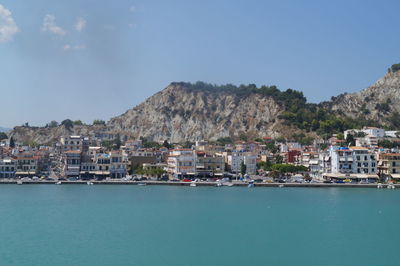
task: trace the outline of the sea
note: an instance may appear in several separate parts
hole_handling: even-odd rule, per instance
[[[400,243],[400,190],[364,188],[275,188],[154,186],[118,185],[0,185],[0,265],[169,265],[173,266],[222,265],[364,265],[400,265],[398,254]]]

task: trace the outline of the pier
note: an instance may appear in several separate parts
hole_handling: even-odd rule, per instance
[[[22,181],[23,185],[46,184],[50,185],[51,184],[53,185],[60,181],[60,185],[87,185],[88,182],[90,182],[94,185],[151,185],[174,186],[190,186],[191,182],[175,181],[153,181],[149,180],[143,181],[135,181],[113,180],[103,180],[99,181],[93,180],[87,181],[81,180],[74,181],[42,180],[29,180],[25,181]],[[281,188],[288,187],[302,187],[327,188],[331,187],[350,188],[377,188],[377,183],[366,184],[348,183],[254,183],[254,187],[277,187]],[[223,187],[227,184],[231,184],[236,187],[247,187],[249,183],[247,182],[234,181],[230,182],[223,183]],[[217,186],[218,182],[195,182],[196,186]],[[22,182],[20,180],[0,180],[0,184],[17,184]],[[400,184],[392,184],[396,188],[400,188]],[[388,184],[382,184],[383,188],[387,188]]]

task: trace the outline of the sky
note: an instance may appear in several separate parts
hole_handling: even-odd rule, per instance
[[[157,0],[34,0],[0,0],[0,126],[13,127],[27,122],[31,125],[41,126],[53,120],[61,121],[67,118],[91,123],[95,119],[106,120],[123,113],[175,81],[242,84],[275,85],[282,90],[290,88],[303,91],[310,102],[321,102],[341,93],[358,91],[370,85],[385,74],[389,66],[400,61],[399,49],[400,31],[398,16],[400,1],[336,0],[291,0],[245,0]]]

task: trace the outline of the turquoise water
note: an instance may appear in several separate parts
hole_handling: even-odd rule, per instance
[[[204,187],[142,186],[97,185],[93,186],[79,185],[0,185],[0,265],[203,265],[400,265],[400,261],[396,256],[400,246],[400,190],[390,190],[339,188],[249,188],[228,187],[224,188]]]

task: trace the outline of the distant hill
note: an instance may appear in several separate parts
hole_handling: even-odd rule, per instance
[[[328,109],[338,116],[351,118],[366,123],[373,124],[395,129],[400,129],[400,64],[396,64],[389,69],[387,74],[371,86],[359,92],[353,93],[346,93],[332,98],[331,101],[323,103],[324,108]]]
[[[307,139],[318,137],[327,137],[349,128],[357,128],[368,125],[396,129],[400,129],[400,65],[393,65],[385,76],[370,87],[356,93],[344,94],[334,97],[329,101],[318,104],[308,103],[302,92],[290,89],[283,91],[278,90],[275,86],[267,86],[257,87],[251,84],[238,86],[230,85],[217,86],[201,82],[194,83],[174,82],[161,91],[155,94],[140,104],[121,115],[110,119],[104,126],[95,126],[81,125],[66,129],[63,125],[51,128],[16,127],[11,134],[19,141],[33,141],[37,143],[49,143],[63,135],[70,134],[82,134],[90,136],[97,136],[106,134],[119,135],[125,139],[145,137],[149,140],[178,142],[193,141],[203,139],[215,140],[228,137],[235,139],[253,139],[266,136],[273,137],[282,136],[290,140],[303,141]]]
[[[10,128],[2,127],[0,125],[0,132],[7,132],[11,130]]]

